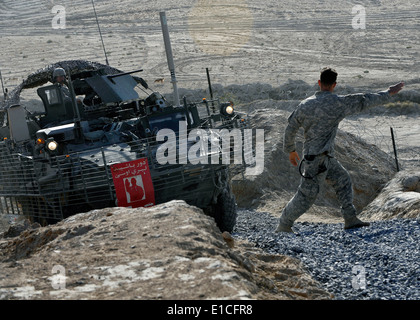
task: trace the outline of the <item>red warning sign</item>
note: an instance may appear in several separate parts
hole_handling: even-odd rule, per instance
[[[148,164],[147,157],[127,162],[115,164],[110,166],[117,197],[118,206],[123,207],[130,207],[134,208],[139,207],[146,207],[153,206],[155,203],[154,189]]]

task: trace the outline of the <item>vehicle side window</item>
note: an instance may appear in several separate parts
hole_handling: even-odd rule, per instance
[[[49,104],[56,104],[60,103],[59,95],[57,91],[58,88],[53,88],[51,89],[45,90],[45,93]]]

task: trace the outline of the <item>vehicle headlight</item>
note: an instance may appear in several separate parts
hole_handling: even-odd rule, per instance
[[[51,141],[47,143],[47,148],[51,151],[55,151],[58,147],[58,143],[55,141]]]
[[[225,108],[225,112],[230,115],[232,115],[234,111],[234,108],[230,105]]]
[[[223,103],[221,106],[220,110],[221,114],[225,115],[226,116],[232,116],[234,114],[234,110],[233,103]]]

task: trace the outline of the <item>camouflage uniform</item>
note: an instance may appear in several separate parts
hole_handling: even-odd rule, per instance
[[[57,81],[57,77],[59,76],[66,77],[66,73],[64,69],[60,67],[56,68],[55,68],[52,75],[52,81],[54,84],[57,83],[62,92],[63,98],[65,102],[71,102],[71,97],[69,89],[62,83],[58,83]]]
[[[70,101],[71,101],[71,97],[69,89],[64,85],[63,84],[59,84],[59,86],[63,95],[63,98],[65,102]]]
[[[334,141],[338,128],[339,123],[347,116],[360,112],[370,107],[386,102],[390,96],[389,91],[383,91],[378,93],[356,94],[340,96],[328,91],[320,91],[300,103],[296,110],[290,115],[284,135],[284,152],[289,153],[296,150],[295,143],[295,138],[299,128],[303,126],[305,139],[303,150],[304,160],[301,164],[303,177],[297,192],[283,210],[280,220],[280,225],[291,227],[295,221],[313,205],[319,192],[320,185],[324,180],[328,180],[334,189],[340,202],[343,219],[349,220],[356,216],[356,210],[353,204],[353,193],[350,175],[334,156]]]

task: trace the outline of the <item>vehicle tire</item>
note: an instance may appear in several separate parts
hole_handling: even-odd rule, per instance
[[[28,197],[19,197],[18,201],[21,206],[23,215],[33,223],[38,222],[41,226],[45,226],[51,224],[57,223],[60,219],[52,214],[53,208],[40,197],[32,197],[26,196]]]
[[[33,201],[34,203],[33,197],[25,196],[21,196],[17,198],[16,199],[19,204],[21,208],[21,214],[27,218],[28,219],[32,221],[34,217],[34,211]]]
[[[236,201],[235,196],[228,189],[224,189],[218,197],[217,202],[215,206],[215,219],[216,223],[221,231],[222,232],[226,231],[228,232],[232,232],[236,223],[237,214]]]

